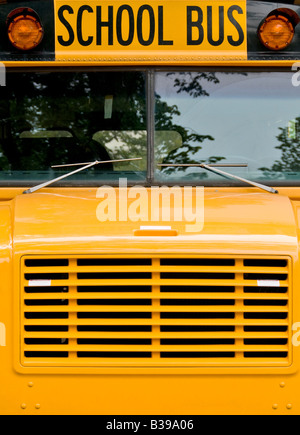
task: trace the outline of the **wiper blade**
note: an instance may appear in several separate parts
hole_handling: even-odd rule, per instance
[[[30,194],[35,192],[41,189],[49,186],[55,183],[73,175],[97,165],[101,164],[112,163],[120,163],[132,161],[142,160],[142,158],[133,158],[131,159],[125,159],[115,160],[101,161],[95,160],[97,161],[86,163],[82,163],[66,165],[62,165],[52,166],[55,167],[77,166],[81,166],[84,165],[84,166],[71,172],[51,180],[38,185],[27,190],[22,193],[25,194]]]
[[[273,194],[278,194],[279,192],[275,189],[271,187],[240,177],[226,172],[219,169],[216,169],[216,166],[222,166],[226,164],[205,164],[201,163],[203,164],[158,164],[159,167],[199,167],[220,175],[226,178],[232,178],[245,183],[253,186]],[[245,165],[243,164],[229,164],[226,166],[231,167],[242,167]]]
[[[207,166],[212,167],[248,167],[248,163],[217,163],[213,164],[207,164]],[[194,163],[188,164],[174,164],[168,163],[166,164],[159,164],[156,166],[163,167],[188,167],[186,168],[195,167],[200,167],[204,164],[197,164],[199,163],[193,164]]]

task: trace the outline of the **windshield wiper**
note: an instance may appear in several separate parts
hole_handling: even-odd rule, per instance
[[[209,164],[205,164],[201,163],[203,164],[158,164],[159,167],[199,167],[220,175],[226,178],[232,178],[245,183],[253,186],[273,194],[278,194],[279,192],[275,189],[271,187],[263,185],[235,175],[228,173],[218,169],[216,169],[216,166],[220,166],[235,167],[242,167],[245,165],[243,164]]]
[[[130,159],[125,159],[115,160],[101,161],[95,160],[97,161],[86,163],[79,163],[67,165],[57,165],[52,167],[58,168],[61,167],[59,168],[70,166],[80,166],[84,165],[84,166],[71,172],[51,180],[38,185],[27,190],[22,193],[25,194],[30,194],[35,192],[41,189],[51,185],[66,178],[97,165],[101,164],[112,163],[120,163],[132,161],[142,160],[142,158],[134,158]]]

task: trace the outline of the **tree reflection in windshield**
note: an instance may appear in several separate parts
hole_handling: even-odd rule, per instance
[[[199,159],[199,152],[202,148],[203,143],[209,141],[214,141],[214,137],[209,134],[199,133],[183,127],[174,123],[173,116],[180,117],[181,113],[177,106],[173,104],[172,109],[169,113],[172,117],[173,128],[180,133],[181,139],[180,146],[176,147],[174,143],[170,143],[163,141],[156,143],[156,160],[160,154],[162,156],[161,163],[167,163],[180,164],[217,163],[225,159],[223,156],[211,156],[207,159]],[[214,72],[200,72],[196,73],[188,72],[180,73],[167,73],[166,77],[173,80],[173,87],[177,94],[185,94],[194,99],[198,99],[202,97],[209,97],[209,93],[205,88],[205,84],[209,83],[216,84],[220,84],[219,80]],[[161,95],[156,94],[156,130],[161,129],[160,121],[161,115],[159,108],[163,107]],[[171,175],[177,172],[187,172],[189,169],[185,167],[170,167],[168,168],[161,168],[161,172],[168,175]],[[207,178],[208,175],[204,171],[197,177],[202,179]]]
[[[49,168],[54,164],[68,164],[74,162],[142,157],[144,161],[120,166],[105,165],[87,171],[99,178],[102,172],[118,172],[117,177],[121,176],[121,170],[126,177],[132,172],[140,173],[140,180],[146,179],[147,159],[147,143],[146,74],[141,72],[62,72],[40,73],[9,73],[7,79],[7,88],[1,88],[0,99],[0,165],[5,177],[8,173],[13,176],[36,179],[38,173],[44,178],[43,172],[51,172],[51,179],[55,176]],[[174,120],[182,115],[177,106],[167,102],[156,94],[156,138],[162,155],[173,162],[197,162],[192,158],[201,148],[201,143],[214,140],[212,136],[191,131]],[[213,74],[200,74],[192,81],[192,76],[187,73],[188,80],[183,76],[180,82],[174,82],[179,92],[184,91],[195,97],[208,94],[202,87],[201,81],[218,81]],[[218,161],[219,157],[211,157],[212,162]]]
[[[10,171],[14,173],[22,171],[36,173],[48,170],[54,164],[66,164],[75,162],[116,159],[107,145],[111,140],[111,132],[114,131],[115,139],[126,140],[126,131],[131,130],[146,132],[147,128],[146,119],[146,84],[145,74],[137,72],[129,73],[65,72],[31,73],[9,73],[7,79],[7,88],[1,88],[0,99],[0,163],[2,171]],[[143,163],[135,169],[145,178],[146,170],[147,143],[141,140],[138,145],[132,143],[128,144],[128,157],[143,157]],[[89,171],[90,173],[109,172],[120,168],[116,165],[103,165]],[[102,142],[97,139],[97,132],[107,132],[101,136]],[[126,169],[133,171],[129,163]]]
[[[295,175],[297,177],[300,172],[300,139],[299,135],[300,131],[300,117],[298,117],[293,120],[289,122],[288,126],[284,128],[279,128],[280,134],[276,137],[280,144],[275,148],[281,151],[281,159],[275,161],[273,165],[269,168],[263,167],[259,169],[267,176],[275,178],[282,178],[283,175],[286,178],[291,178]]]

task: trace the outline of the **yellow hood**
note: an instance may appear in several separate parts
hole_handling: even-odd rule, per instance
[[[97,198],[97,189],[65,189],[19,196],[15,197],[14,218],[14,252],[30,254],[86,253],[90,254],[109,253],[195,253],[200,254],[213,253],[285,255],[297,255],[297,239],[296,220],[291,202],[288,197],[260,192],[205,191],[204,200],[203,228],[196,232],[187,232],[187,222],[138,221],[124,220],[124,208],[122,211],[123,221],[115,221],[99,222],[97,211],[103,199]],[[158,226],[163,226],[162,231],[157,233],[136,232],[142,227],[150,225],[154,229]],[[119,190],[115,189],[116,200],[119,205]],[[142,201],[150,201],[150,188],[147,195]],[[168,226],[173,232],[163,231]]]

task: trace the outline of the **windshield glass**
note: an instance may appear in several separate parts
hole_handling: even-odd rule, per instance
[[[293,86],[293,71],[251,71],[243,70],[171,72],[155,72],[155,93],[152,86],[147,86],[147,71],[101,71],[97,70],[65,71],[55,69],[47,72],[7,72],[7,87],[0,87],[0,185],[21,186],[36,185],[70,172],[73,168],[52,168],[50,166],[106,160],[143,158],[139,161],[99,165],[65,179],[57,184],[65,186],[82,185],[118,184],[120,178],[126,178],[129,184],[143,184],[153,176],[149,169],[154,167],[154,184],[245,185],[238,181],[224,177],[199,167],[188,166],[202,163],[218,165],[225,172],[263,184],[280,185],[300,185],[300,122],[299,87]],[[167,167],[160,164],[188,165],[185,167]],[[147,144],[154,146],[154,152],[147,151]],[[146,162],[149,155],[154,155],[154,162]],[[155,106],[154,118],[148,109]],[[155,130],[149,139],[146,132]]]
[[[52,179],[70,171],[69,167],[53,170],[50,166],[101,160],[110,160],[142,157],[141,161],[100,165],[66,179],[65,185],[82,184],[90,184],[102,182],[117,182],[121,176],[132,182],[146,180],[147,152],[146,97],[145,74],[141,72],[25,72],[19,73],[9,72],[7,76],[7,86],[0,89],[0,184],[28,185]]]
[[[197,164],[202,163],[223,165],[226,171],[241,177],[269,184],[293,184],[300,180],[300,121],[299,88],[292,85],[292,72],[248,72],[242,71],[208,72],[160,72],[156,74],[155,84],[156,98],[155,177],[159,182],[194,183],[198,181],[202,184],[232,184],[232,182],[202,168],[196,167],[162,167],[158,164]]]

